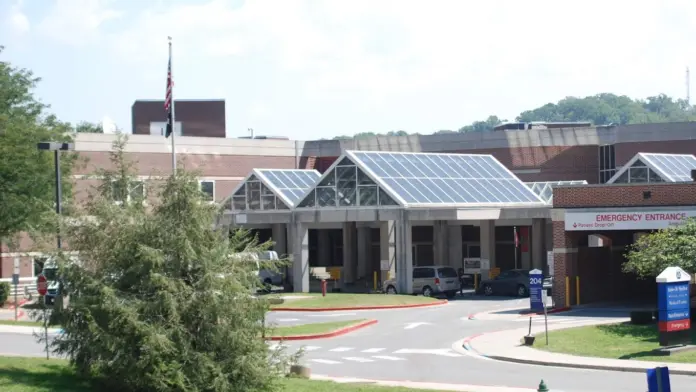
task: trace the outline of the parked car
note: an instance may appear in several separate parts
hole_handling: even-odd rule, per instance
[[[446,266],[423,266],[413,268],[413,292],[410,294],[422,294],[425,296],[431,296],[440,294],[444,294],[449,298],[454,297],[460,288],[460,285],[457,272],[454,268]],[[397,285],[395,279],[391,279],[385,282],[386,294],[397,294]]]
[[[499,275],[492,279],[486,279],[482,281],[476,293],[482,293],[487,296],[494,295],[512,295],[520,297],[526,297],[529,293],[529,271],[525,270],[516,269],[502,272]]]

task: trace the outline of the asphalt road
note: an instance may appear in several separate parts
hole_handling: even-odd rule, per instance
[[[470,315],[484,311],[524,306],[528,300],[498,298],[492,299],[469,296],[438,307],[396,310],[333,312],[319,314],[312,312],[271,312],[267,321],[278,325],[364,318],[379,320],[377,324],[344,336],[326,339],[282,343],[291,352],[304,347],[304,353],[301,362],[311,367],[313,374],[337,377],[495,386],[535,389],[543,378],[551,391],[580,392],[610,391],[615,392],[646,391],[646,376],[642,374],[536,366],[495,361],[472,353],[464,354],[453,350],[453,345],[464,338],[486,332],[523,328],[528,324],[528,318],[512,317],[498,320],[470,319]],[[0,333],[0,354],[35,356],[45,355],[42,346],[30,335]],[[572,323],[588,319],[622,317],[626,315],[594,310],[583,310],[549,315],[549,323]],[[673,391],[691,391],[696,385],[696,377],[682,376],[671,376]],[[543,318],[536,317],[532,322],[543,323]]]

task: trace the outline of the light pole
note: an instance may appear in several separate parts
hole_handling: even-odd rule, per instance
[[[55,189],[56,213],[60,216],[62,213],[62,206],[61,202],[62,198],[60,162],[60,151],[73,151],[75,148],[74,143],[50,142],[41,142],[37,144],[37,149],[44,151],[54,151]],[[57,236],[57,248],[61,250],[62,246],[60,231],[58,229]]]

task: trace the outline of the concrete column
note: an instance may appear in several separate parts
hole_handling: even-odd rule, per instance
[[[309,292],[309,263],[308,240],[308,229],[306,225],[301,223],[295,223],[293,229],[292,241],[293,245],[293,262],[292,266],[293,284],[294,292]]]
[[[355,222],[344,222],[342,230],[343,232],[343,263],[342,274],[344,283],[355,283],[357,272],[357,232]]]
[[[450,265],[449,258],[449,238],[447,221],[438,220],[433,222],[433,243],[434,265]]]
[[[491,220],[482,220],[480,223],[480,239],[481,259],[489,261],[489,265],[491,269],[496,267],[495,258],[495,245],[496,241],[495,236],[495,221]],[[482,269],[481,274],[483,279],[488,278],[489,270]]]
[[[531,246],[532,264],[532,268],[539,269],[543,271],[547,271],[545,260],[546,249],[545,242],[546,237],[545,233],[546,221],[545,219],[533,219],[531,231]]]
[[[411,223],[407,218],[404,211],[402,211],[401,219],[399,220],[396,232],[396,256],[397,292],[410,295],[413,291],[413,272],[412,249],[412,227]]]
[[[372,281],[371,270],[371,231],[370,227],[357,227],[357,279],[369,278],[370,283]]]
[[[287,231],[286,224],[272,224],[272,239],[274,242],[273,250],[277,252],[280,258],[284,258],[288,253],[287,235]]]
[[[316,231],[318,235],[317,244],[317,254],[318,258],[317,263],[318,266],[329,266],[331,263],[331,250],[330,231],[327,229],[320,229]]]
[[[387,279],[392,279],[396,277],[396,257],[395,248],[396,244],[395,227],[395,221],[384,221],[380,223],[380,258],[381,280],[383,284]],[[381,260],[388,261],[389,269],[382,269],[381,264]]]
[[[449,256],[449,265],[456,269],[463,268],[463,253],[462,230],[462,225],[455,225],[453,226],[449,226],[448,230],[449,242],[448,240]]]

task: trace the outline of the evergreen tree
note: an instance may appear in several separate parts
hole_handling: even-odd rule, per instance
[[[279,388],[278,378],[288,363],[282,352],[270,352],[262,337],[265,333],[264,316],[268,308],[266,300],[249,295],[259,286],[255,265],[243,256],[263,249],[254,241],[239,242],[243,235],[231,236],[215,227],[217,207],[204,202],[196,178],[180,170],[161,184],[155,205],[144,205],[142,199],[124,197],[136,180],[124,153],[125,139],[121,137],[114,143],[113,170],[103,172],[104,183],[86,204],[79,220],[72,219],[66,230],[70,249],[79,252],[79,262],[71,262],[62,254],[58,254],[60,273],[70,300],[66,309],[56,308],[52,322],[61,324],[64,332],[52,342],[53,350],[67,356],[77,371],[97,383],[100,390],[144,392],[163,391],[272,391]],[[244,253],[231,257],[232,253],[241,249]]]

